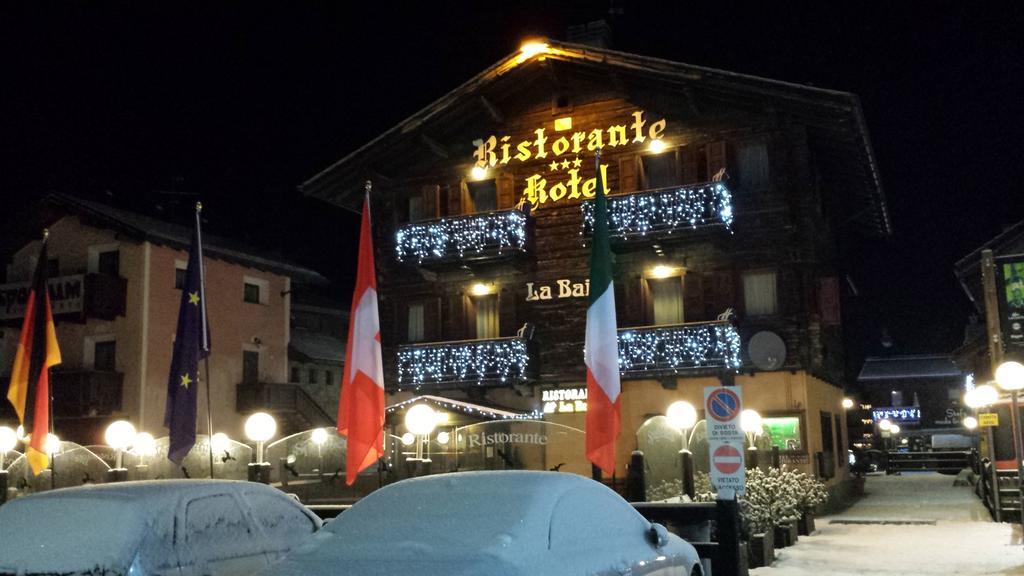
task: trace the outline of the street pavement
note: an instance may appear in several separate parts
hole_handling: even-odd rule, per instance
[[[871,475],[866,480],[866,496],[842,513],[816,519],[817,531],[810,537],[802,536],[795,546],[776,551],[777,558],[773,566],[750,571],[753,576],[856,575],[874,574],[969,575],[1024,575],[1024,546],[1019,525],[992,523],[989,514],[970,487],[953,487],[954,477],[925,472],[895,476]]]

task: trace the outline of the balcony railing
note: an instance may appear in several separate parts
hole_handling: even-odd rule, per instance
[[[727,321],[717,321],[674,325],[620,329],[618,335],[620,372],[625,375],[652,374],[668,374],[697,369],[735,369],[740,367],[740,337],[735,328]]]
[[[413,260],[418,263],[471,258],[486,258],[526,251],[528,236],[528,216],[520,210],[510,209],[481,214],[474,214],[413,223],[401,226],[397,231],[396,244],[396,254],[399,261]]]
[[[527,382],[530,362],[529,347],[526,338],[505,338],[409,345],[399,347],[397,355],[398,388],[403,389],[430,386],[466,384],[487,385],[508,385]]]
[[[614,238],[624,240],[643,238],[659,238],[690,230],[719,226],[730,229],[733,221],[733,210],[730,192],[724,182],[709,182],[699,184],[657,189],[608,197],[609,233]],[[588,201],[581,204],[583,212],[583,227],[582,234],[590,237],[593,221],[593,201]]]
[[[293,414],[300,418],[307,426],[331,426],[335,424],[334,420],[309,394],[301,385],[293,383],[273,383],[255,382],[238,384],[236,391],[236,411],[243,414],[259,410],[263,410],[279,414]]]
[[[53,409],[55,417],[73,417],[106,416],[122,410],[122,391],[124,374],[117,372],[87,370],[75,371],[62,371],[54,370],[51,375],[52,385]]]

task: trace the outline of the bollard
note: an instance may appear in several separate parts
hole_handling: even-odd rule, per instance
[[[6,502],[9,482],[9,475],[8,471],[4,470],[0,470],[0,506]]]
[[[749,447],[746,452],[746,470],[754,469],[758,468],[758,450],[754,447]]]
[[[770,464],[772,468],[779,468],[781,464],[780,450],[778,446],[773,445],[771,449]]]
[[[128,480],[128,470],[125,468],[113,468],[106,471],[106,482],[109,483],[123,482]]]
[[[265,462],[263,463],[250,463],[248,466],[247,475],[249,481],[270,484],[270,477],[271,465]]]
[[[592,479],[599,482],[602,482],[602,472],[600,468],[596,465],[592,464]]]
[[[681,450],[682,478],[682,492],[692,500],[695,496],[694,467],[693,454],[688,450]]]
[[[630,462],[627,470],[626,487],[626,499],[630,502],[641,502],[646,501],[645,468],[644,457],[644,453],[638,450],[632,452]]]
[[[715,576],[739,576],[741,564],[741,553],[740,520],[738,502],[734,499],[717,499],[716,504],[716,529],[720,563],[715,568],[714,572]]]

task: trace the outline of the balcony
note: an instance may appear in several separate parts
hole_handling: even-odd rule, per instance
[[[530,354],[527,339],[519,337],[409,345],[399,347],[397,354],[398,389],[430,387],[448,387],[466,384],[499,386],[525,383],[529,380]]]
[[[609,233],[613,239],[624,241],[643,239],[661,239],[688,231],[714,227],[723,227],[729,231],[733,222],[733,210],[730,192],[724,182],[709,182],[684,186],[650,190],[621,195],[616,195],[608,197]],[[590,237],[593,221],[593,201],[581,203],[583,223],[581,234]]]
[[[63,371],[54,370],[51,374],[54,417],[75,417],[106,416],[122,410],[122,393],[124,374],[117,372],[111,372],[87,370],[77,371]]]
[[[414,261],[419,264],[434,262],[458,261],[497,258],[527,252],[529,218],[522,210],[510,209],[481,214],[474,214],[406,224],[398,228],[396,239],[396,256],[399,261]]]
[[[58,319],[76,322],[83,322],[91,318],[110,320],[125,315],[126,305],[127,280],[119,276],[90,273],[55,277],[48,280],[48,288],[53,316]],[[0,285],[0,325],[18,326],[24,317],[27,300],[30,289],[30,282]]]
[[[716,321],[651,327],[643,327],[620,329],[618,333],[620,373],[625,376],[664,375],[703,369],[736,369],[740,367],[740,337],[735,328],[727,321]]]

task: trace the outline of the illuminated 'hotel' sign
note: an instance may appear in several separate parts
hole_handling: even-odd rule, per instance
[[[472,156],[476,159],[475,166],[486,169],[507,165],[514,162],[524,163],[533,160],[548,161],[548,175],[562,171],[568,174],[568,179],[561,178],[551,185],[542,174],[534,174],[526,178],[522,196],[534,206],[567,199],[593,198],[597,185],[596,178],[583,179],[579,174],[583,161],[579,154],[605,148],[618,148],[660,139],[666,127],[666,119],[648,123],[643,110],[633,111],[630,123],[573,132],[571,118],[560,118],[554,121],[554,131],[560,135],[549,134],[544,126],[533,131],[534,138],[514,143],[509,135],[492,135],[485,139],[477,139],[472,143],[476,148]],[[607,165],[601,164],[602,176],[607,186]],[[611,188],[606,188],[606,193],[611,193]]]

